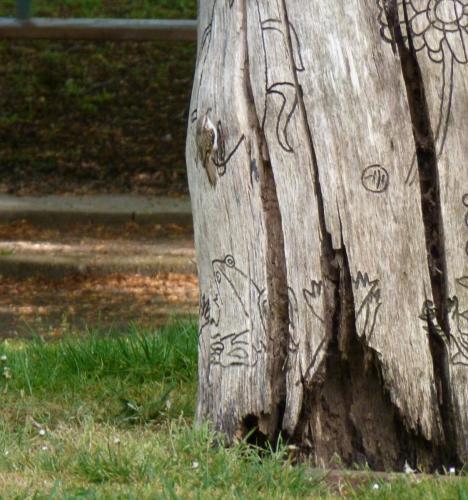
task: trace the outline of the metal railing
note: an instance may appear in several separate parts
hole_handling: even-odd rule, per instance
[[[32,0],[17,0],[16,7],[16,18],[0,17],[0,39],[51,39],[74,40],[95,40],[124,41],[128,40],[143,41],[163,40],[170,41],[197,41],[197,20],[171,20],[149,19],[142,20],[128,19],[99,19],[77,18],[66,19],[56,18],[39,18],[31,17],[31,10]]]

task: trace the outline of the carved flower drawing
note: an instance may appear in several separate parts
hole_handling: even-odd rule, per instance
[[[439,157],[443,152],[450,120],[454,90],[454,73],[468,62],[468,0],[376,0],[379,11],[380,32],[383,40],[394,45],[395,41],[390,28],[388,19],[398,16],[397,20],[401,29],[401,34],[405,42],[409,46],[408,38],[410,38],[415,51],[421,55],[427,55],[429,60],[440,65],[440,88],[438,92],[440,100],[438,116],[434,122],[434,131],[437,153]],[[416,157],[414,156],[407,176],[406,183],[411,186],[416,178]]]
[[[452,56],[455,61],[461,64],[468,63],[468,0],[397,0],[399,18],[403,34],[407,37],[408,30],[405,21],[407,17],[410,34],[416,51],[426,49],[428,55],[433,62],[439,63],[443,62],[445,56]],[[384,8],[388,8],[391,1],[387,0],[379,0],[381,33],[386,41],[391,42],[392,38],[388,25]]]

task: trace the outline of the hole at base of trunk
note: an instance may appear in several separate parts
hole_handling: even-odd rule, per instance
[[[252,414],[245,416],[242,422],[242,434],[246,442],[250,445],[252,445],[263,449],[266,448],[269,443],[268,436],[264,433],[260,431],[259,426],[259,418],[255,415]]]
[[[432,471],[444,465],[440,450],[422,436],[422,429],[409,429],[398,409],[392,402],[381,372],[381,364],[377,352],[367,346],[364,339],[360,338],[356,330],[354,303],[351,278],[346,251],[343,246],[339,281],[336,292],[336,306],[332,337],[328,345],[325,360],[316,379],[321,381],[306,389],[300,422],[292,439],[296,443],[308,442],[317,466],[335,468],[357,466],[386,471],[395,470],[403,471],[405,464],[416,470]]]

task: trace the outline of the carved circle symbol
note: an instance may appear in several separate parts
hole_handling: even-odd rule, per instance
[[[225,259],[225,262],[227,266],[231,268],[235,266],[235,261],[232,255],[227,255]]]
[[[362,173],[361,180],[362,184],[367,191],[374,193],[382,193],[388,189],[389,183],[389,175],[386,169],[382,166],[378,164],[374,164],[365,168]]]

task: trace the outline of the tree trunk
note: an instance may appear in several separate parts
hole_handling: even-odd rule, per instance
[[[375,469],[401,468],[405,462],[426,469],[460,464],[468,459],[468,194],[467,89],[468,12],[466,0],[327,0],[202,0],[199,12],[199,46],[188,133],[187,156],[200,284],[199,373],[198,420],[208,420],[231,441],[251,433],[256,440],[275,440],[280,433],[323,466],[337,456],[346,464],[366,462]]]

